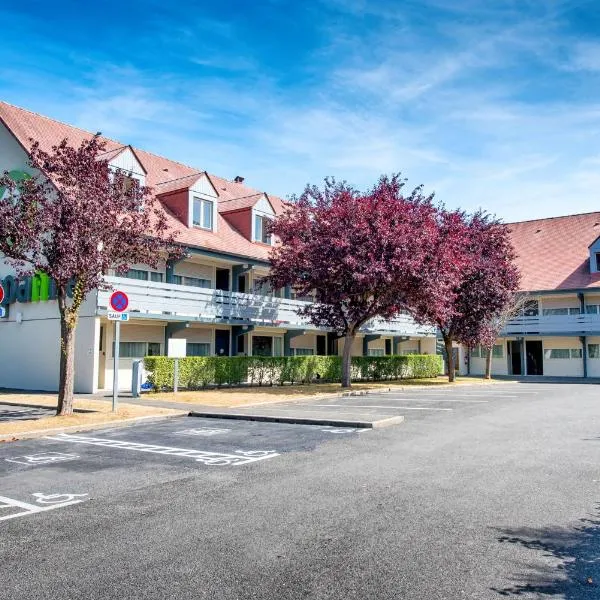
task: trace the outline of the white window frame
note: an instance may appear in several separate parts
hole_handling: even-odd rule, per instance
[[[271,222],[273,219],[269,216],[257,213],[254,213],[254,221],[253,226],[254,236],[253,240],[257,242],[263,243],[269,245],[273,245],[273,235],[271,234],[264,236],[264,222],[267,221]]]
[[[193,196],[192,201],[192,213],[191,218],[192,226],[212,231],[214,228],[214,201],[196,196]],[[195,210],[196,202],[199,202],[199,221],[195,222]],[[206,223],[205,217],[208,213],[210,216],[210,223]],[[204,211],[207,204],[209,208],[208,212]]]

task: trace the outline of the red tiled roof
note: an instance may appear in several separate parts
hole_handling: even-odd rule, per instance
[[[15,106],[0,101],[0,119],[27,151],[31,147],[31,140],[38,141],[42,149],[48,151],[66,137],[74,147],[91,137],[91,133]],[[245,237],[222,217],[218,216],[216,233],[195,228],[190,229],[183,225],[169,210],[165,208],[171,228],[178,231],[177,241],[187,245],[267,261],[270,248],[262,244],[252,242]],[[200,170],[136,148],[131,147],[146,173],[146,184],[154,189],[156,194],[187,188],[194,183],[203,172]],[[219,196],[219,203],[246,199],[251,196],[257,196],[257,200],[263,192],[207,173]],[[116,157],[127,145],[101,136],[106,145],[106,157]],[[267,195],[277,215],[283,210],[283,201],[275,196]],[[184,179],[188,180],[181,187],[173,182]]]
[[[199,180],[201,176],[205,174],[204,172],[199,172],[194,174],[176,179],[167,181],[160,183],[155,186],[155,191],[157,195],[163,194],[180,190],[188,189],[194,185]]]
[[[593,287],[600,287],[600,274],[590,273],[589,254],[589,247],[600,235],[600,211],[592,213],[573,215],[507,224],[517,256],[517,264],[521,272],[521,289],[528,291],[537,291],[559,289],[579,289]]]
[[[219,202],[219,212],[224,213],[255,207],[256,203],[265,195],[262,192],[241,198],[234,198],[227,200],[223,200]]]

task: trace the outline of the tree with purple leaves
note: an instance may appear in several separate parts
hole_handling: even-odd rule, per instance
[[[372,189],[363,193],[345,183],[327,179],[323,188],[308,186],[300,197],[293,199],[282,216],[275,220],[272,230],[278,241],[271,253],[271,273],[268,279],[272,287],[293,286],[299,295],[314,294],[315,301],[300,310],[315,326],[328,328],[344,339],[342,378],[342,387],[351,387],[350,365],[353,342],[360,328],[373,318],[391,319],[408,308],[408,302],[423,285],[424,268],[439,236],[439,210],[433,203],[433,197],[424,195],[421,186],[404,196],[405,180],[396,175],[391,177],[382,177]],[[442,295],[441,281],[436,291]]]
[[[498,327],[513,304],[519,287],[520,274],[514,263],[515,254],[511,244],[508,228],[497,220],[481,212],[469,216],[459,212],[445,213],[441,223],[442,233],[437,239],[436,247],[427,266],[429,272],[420,291],[411,301],[414,316],[417,320],[437,325],[444,340],[449,378],[451,382],[455,379],[454,357],[452,352],[453,342],[458,342],[470,347],[481,344],[490,349],[499,332]],[[460,265],[459,272],[448,273],[448,264]],[[455,280],[454,286],[438,279],[448,277]]]
[[[118,272],[126,272],[130,264],[141,263],[155,267],[162,256],[179,256],[182,252],[174,243],[174,235],[169,229],[164,211],[149,189],[119,170],[111,169],[107,161],[102,159],[104,144],[98,134],[75,148],[71,147],[66,139],[49,152],[43,151],[33,139],[28,163],[36,176],[15,183],[6,172],[0,179],[0,188],[5,187],[7,191],[0,201],[0,252],[20,275],[31,275],[41,271],[53,279],[56,287],[60,322],[60,365],[57,413],[61,415],[71,414],[73,409],[75,331],[81,306],[89,292],[103,285],[103,275],[112,267]],[[71,285],[72,294],[67,293]]]

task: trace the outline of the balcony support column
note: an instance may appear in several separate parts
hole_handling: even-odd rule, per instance
[[[164,355],[166,356],[168,352],[168,340],[173,337],[176,332],[183,330],[190,327],[190,323],[186,321],[181,322],[174,322],[166,324],[165,330]]]
[[[392,345],[393,347],[393,354],[396,355],[398,354],[398,345],[401,343],[410,339],[410,337],[406,336],[394,336]]]
[[[239,276],[244,275],[252,270],[252,264],[238,264],[232,266],[232,282],[231,286],[232,292],[239,292],[239,285],[238,287],[239,280]],[[246,290],[246,293],[249,293],[249,290]]]
[[[291,340],[294,338],[305,334],[305,330],[287,330],[284,335],[284,356],[293,356],[293,350],[291,347]]]
[[[176,265],[184,260],[184,257],[177,259],[171,259],[167,260],[166,264],[165,275],[165,282],[170,284],[174,284],[174,271]]]
[[[587,353],[587,337],[585,336],[580,336],[580,340],[582,344],[582,349],[583,371],[583,377],[586,378],[588,377]]]
[[[521,375],[527,375],[526,370],[526,347],[525,338],[520,338],[519,340],[521,347],[521,351],[520,355],[521,361]]]
[[[381,335],[373,334],[368,334],[363,337],[363,353],[362,351],[363,356],[367,356],[368,354],[368,346],[371,341],[373,341],[377,340],[381,338]]]
[[[232,326],[231,331],[231,339],[232,341],[230,349],[230,356],[236,356],[238,351],[238,340],[240,336],[246,335],[250,333],[254,330],[254,325],[250,325],[246,326]],[[247,355],[251,355],[251,350],[249,347]]]

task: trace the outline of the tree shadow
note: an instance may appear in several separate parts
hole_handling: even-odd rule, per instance
[[[503,597],[532,595],[548,597],[560,597],[566,600],[587,600],[600,598],[600,503],[596,503],[595,515],[590,518],[580,519],[578,526],[569,529],[563,528],[526,528],[498,530],[503,534],[497,540],[504,544],[514,544],[536,552],[541,557],[552,559],[556,566],[541,566],[536,563],[524,565],[526,571],[514,575],[515,584],[502,588],[490,588]]]

